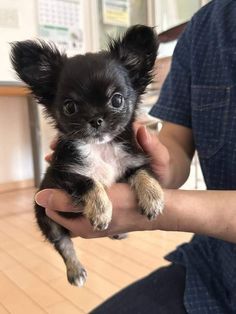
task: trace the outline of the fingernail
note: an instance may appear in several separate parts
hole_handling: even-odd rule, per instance
[[[144,126],[144,139],[146,142],[146,144],[149,144],[151,141],[151,137],[149,132],[148,131],[146,126]]]
[[[52,197],[52,191],[48,189],[44,189],[46,190],[43,190],[37,193],[35,197],[35,200],[37,204],[43,207],[48,207],[49,204]]]

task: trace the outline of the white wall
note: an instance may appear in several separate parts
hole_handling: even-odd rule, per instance
[[[29,179],[33,177],[32,158],[27,106],[26,100],[22,97],[0,97],[0,183],[4,183],[13,181]],[[0,81],[11,81],[15,79],[14,73],[11,68],[9,57],[10,46],[9,43],[13,41],[35,37],[36,33],[36,23],[35,0],[0,0],[0,10],[5,10],[6,8],[17,9],[19,21],[18,27],[3,27],[2,22],[0,29],[0,54],[1,58],[0,75]]]
[[[36,37],[37,31],[36,0],[0,0],[0,11],[8,8],[16,9],[18,13],[19,23],[18,27],[0,27],[0,53],[1,59],[0,76],[0,80],[14,80],[15,76],[13,70],[12,72],[9,57],[10,47],[9,43],[13,41],[27,39]]]
[[[0,184],[19,180],[32,179],[33,175],[31,144],[26,99],[19,97],[0,97]],[[10,8],[16,10],[18,18],[18,24],[13,27],[3,27],[3,20],[0,20],[0,55],[1,59],[0,72],[0,81],[15,81],[16,77],[11,67],[9,56],[10,50],[9,42],[37,38],[37,26],[38,22],[37,11],[37,0],[0,0],[0,14]],[[92,11],[91,10],[91,0],[84,0],[84,13],[87,18],[84,19],[85,25],[85,41],[86,50],[93,50],[92,32],[92,28],[90,24]],[[42,132],[42,141],[44,155],[49,149],[49,144],[55,133],[52,129],[46,122],[42,115],[40,109],[40,117]]]
[[[2,183],[32,178],[33,168],[32,163],[30,139],[28,124],[28,113],[26,100],[22,97],[0,97],[0,184]]]

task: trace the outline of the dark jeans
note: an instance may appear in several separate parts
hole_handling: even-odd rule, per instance
[[[116,294],[92,311],[90,314],[150,314],[187,314],[183,304],[185,284],[185,268],[176,264],[171,264],[170,266],[164,267],[159,269],[148,276],[130,285]]]

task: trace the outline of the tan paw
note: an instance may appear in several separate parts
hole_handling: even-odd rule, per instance
[[[84,212],[86,216],[90,221],[95,230],[103,230],[107,229],[111,220],[112,216],[112,204],[108,197],[106,192],[103,186],[102,185],[97,183],[93,190],[92,190],[86,195],[85,202],[86,203],[85,207]]]
[[[95,230],[106,230],[108,227],[111,220],[111,216],[110,214],[105,212],[105,213],[99,215],[92,218],[90,218],[90,222],[94,229]],[[110,210],[109,212],[111,212]]]
[[[156,218],[163,211],[164,207],[164,194],[162,189],[160,185],[157,180],[152,177],[147,171],[143,170],[139,170],[130,180],[132,188],[134,189],[137,195],[138,201],[139,206],[141,214],[145,215],[151,220]]]
[[[145,215],[150,220],[152,220],[156,218],[159,214],[163,212],[164,207],[164,203],[163,192],[161,196],[159,191],[154,191],[152,190],[150,194],[150,192],[147,188],[143,193],[142,196],[139,197],[139,206],[141,214]]]

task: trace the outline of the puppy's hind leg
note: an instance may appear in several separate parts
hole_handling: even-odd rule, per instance
[[[55,248],[59,252],[63,259],[65,263],[67,270],[67,276],[68,280],[71,284],[76,286],[81,287],[83,286],[86,280],[87,274],[86,270],[84,268],[77,258],[76,254],[71,238],[68,236],[64,235],[58,240],[53,243]]]
[[[43,234],[49,242],[53,244],[56,249],[63,259],[66,266],[67,272],[67,277],[69,282],[73,285],[80,287],[85,283],[87,275],[86,271],[78,259],[71,239],[68,230],[64,228],[49,218],[46,214],[44,208],[37,204],[35,205],[36,217],[37,221],[41,230]]]

